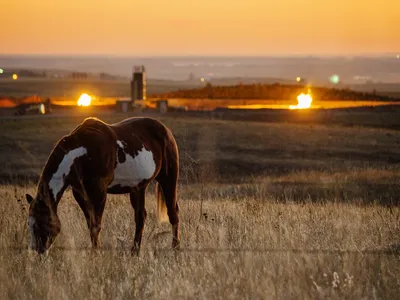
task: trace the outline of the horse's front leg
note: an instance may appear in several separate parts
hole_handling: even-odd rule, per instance
[[[90,227],[90,231],[92,247],[95,249],[100,248],[101,245],[100,238],[101,225],[93,224]]]
[[[101,228],[102,222],[102,217],[104,210],[105,203],[106,197],[106,193],[93,193],[89,194],[77,190],[73,190],[73,194],[80,207],[84,213],[90,234],[92,246],[93,248],[97,248],[101,246],[100,237]]]
[[[104,210],[106,199],[106,193],[98,192],[99,193],[94,193],[94,195],[89,196],[89,201],[91,202],[92,212],[91,211],[90,230],[91,240],[93,248],[99,248],[101,245],[100,238],[100,234],[102,226],[102,218]]]

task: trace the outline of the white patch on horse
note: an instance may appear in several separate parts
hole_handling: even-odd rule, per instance
[[[50,181],[49,182],[49,187],[52,192],[54,198],[56,202],[56,199],[57,195],[63,187],[64,185],[64,181],[65,177],[69,175],[70,171],[75,159],[84,155],[87,154],[87,149],[83,147],[79,147],[79,148],[74,149],[67,153],[64,157],[57,170],[53,175]]]
[[[35,220],[32,216],[29,216],[28,221],[29,228],[30,234],[30,247],[31,249],[35,249],[36,247],[36,240],[34,234],[33,227],[36,221]]]
[[[138,185],[141,181],[149,179],[154,175],[156,169],[156,165],[154,160],[153,153],[149,151],[144,147],[139,151],[137,155],[133,157],[124,151],[126,159],[122,164],[118,162],[114,171],[114,177],[113,181],[109,185],[110,188],[119,185],[122,187],[134,187]],[[117,144],[120,145],[121,141],[117,141]]]
[[[124,147],[124,146],[122,142],[123,141],[119,141],[118,139],[117,143],[119,147],[123,149]]]

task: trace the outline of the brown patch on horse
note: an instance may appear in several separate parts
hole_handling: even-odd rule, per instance
[[[118,153],[117,151],[118,157],[118,163],[124,163],[126,160],[126,156],[122,148],[118,147]]]

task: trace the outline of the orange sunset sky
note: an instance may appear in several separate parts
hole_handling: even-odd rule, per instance
[[[238,1],[210,0],[172,0],[168,1],[142,0],[16,0],[12,1],[0,0],[0,54],[75,54],[150,55],[246,55],[359,54],[400,53],[400,0],[286,0],[258,1],[254,0]]]

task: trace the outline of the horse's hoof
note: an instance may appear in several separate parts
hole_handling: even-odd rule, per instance
[[[172,249],[176,251],[179,251],[180,249],[180,241],[174,240],[173,239],[172,245]]]
[[[134,245],[131,250],[131,254],[134,255],[139,256],[140,252],[140,247],[138,245]]]

